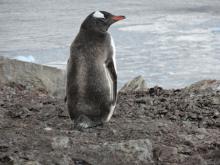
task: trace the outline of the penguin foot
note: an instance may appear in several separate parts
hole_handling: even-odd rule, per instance
[[[102,125],[102,122],[100,121],[93,121],[86,116],[84,115],[80,115],[74,123],[74,129],[81,130],[94,127],[101,125]]]

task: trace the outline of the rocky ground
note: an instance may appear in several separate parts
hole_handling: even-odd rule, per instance
[[[115,112],[109,123],[103,126],[83,131],[79,131],[71,129],[71,122],[67,114],[63,99],[59,99],[48,96],[44,90],[39,90],[31,91],[24,86],[16,84],[0,85],[0,164],[19,165],[125,165],[180,165],[220,165],[220,91],[209,88],[200,89],[193,86],[188,88],[173,90],[166,90],[159,87],[150,88],[145,91],[133,92],[120,92]]]

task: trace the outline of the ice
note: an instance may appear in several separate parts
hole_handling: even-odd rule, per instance
[[[26,62],[29,62],[34,63],[35,62],[35,58],[32,56],[16,56],[14,59]]]

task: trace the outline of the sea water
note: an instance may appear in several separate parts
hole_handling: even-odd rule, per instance
[[[109,30],[113,37],[116,45],[116,55],[119,87],[136,76],[143,75],[149,87],[150,86],[158,85],[168,88],[177,88],[186,86],[196,81],[203,79],[220,79],[220,0],[168,0],[164,1],[158,0],[143,0],[105,1],[95,0],[91,1],[85,0],[15,0],[0,0],[0,56],[2,56],[61,68],[65,68],[69,53],[69,48],[71,43],[78,32],[80,25],[87,15],[96,10],[105,10],[114,14],[125,15],[126,19],[115,24]]]

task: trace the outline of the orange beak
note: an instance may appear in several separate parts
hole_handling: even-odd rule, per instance
[[[122,20],[126,18],[125,16],[114,16],[113,15],[112,20],[117,21],[118,21]]]

